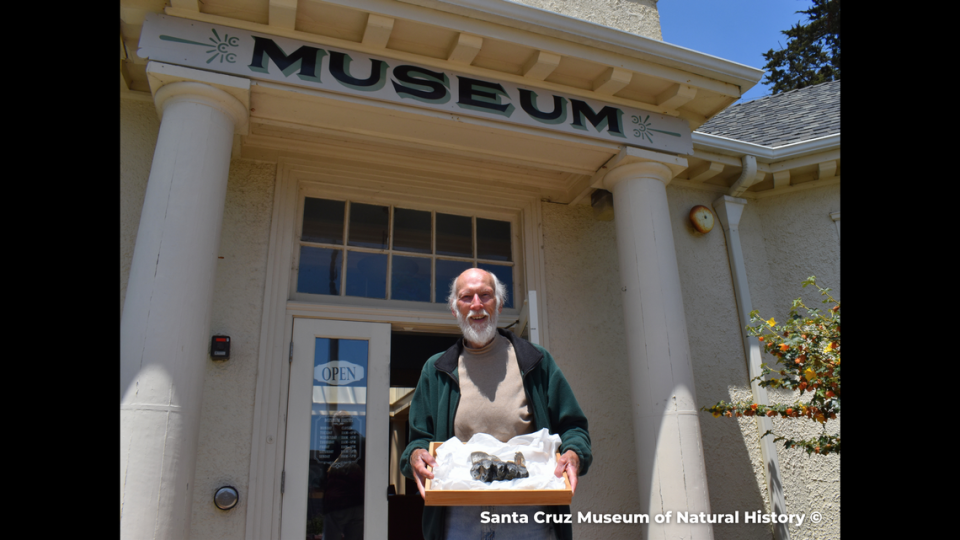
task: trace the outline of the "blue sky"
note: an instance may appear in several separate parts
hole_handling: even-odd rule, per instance
[[[808,9],[812,0],[659,0],[658,5],[662,35],[665,42],[749,66],[762,69],[766,62],[761,54],[772,48],[777,49],[786,44],[786,37],[780,32],[803,20],[806,16],[795,12]],[[741,101],[750,101],[769,94],[770,90],[761,82],[745,93]]]

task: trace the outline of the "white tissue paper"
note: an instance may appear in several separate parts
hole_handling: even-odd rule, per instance
[[[456,436],[450,439],[437,449],[437,465],[433,471],[435,476],[430,487],[437,490],[506,490],[529,489],[566,489],[563,477],[557,478],[554,473],[557,464],[556,454],[561,442],[559,435],[551,435],[546,428],[537,432],[515,437],[504,443],[489,434],[475,433],[465,445]],[[514,461],[515,452],[522,452],[529,477],[488,483],[472,479],[470,472],[471,466],[470,453],[480,451],[496,456],[504,461]]]

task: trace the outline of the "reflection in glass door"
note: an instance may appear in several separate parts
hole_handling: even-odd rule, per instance
[[[389,349],[390,325],[339,321],[294,319],[294,352],[291,370],[281,534],[283,539],[343,538],[347,540],[384,537],[386,533],[386,500],[387,472],[385,468],[387,447]]]
[[[313,378],[313,401],[310,426],[310,457],[308,487],[307,536],[322,534],[324,538],[359,540],[363,535],[364,472],[365,459],[366,393],[368,349],[368,342],[364,340],[321,338],[315,339]]]

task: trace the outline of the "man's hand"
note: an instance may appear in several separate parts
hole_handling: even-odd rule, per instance
[[[554,473],[556,477],[561,477],[565,470],[567,473],[571,488],[571,492],[575,493],[577,483],[580,461],[579,456],[572,450],[568,450],[558,459],[558,463]]]
[[[417,486],[422,498],[425,498],[425,478],[434,478],[434,473],[427,469],[427,466],[436,467],[436,460],[431,456],[429,452],[423,449],[416,449],[411,453],[410,460]]]

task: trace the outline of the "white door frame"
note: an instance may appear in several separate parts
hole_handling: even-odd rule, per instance
[[[312,397],[315,338],[352,339],[369,341],[367,369],[366,412],[366,452],[364,478],[364,538],[387,538],[387,489],[389,482],[389,390],[391,324],[300,318],[293,318],[293,352],[291,361],[284,468],[285,484],[281,504],[281,522],[280,535],[282,540],[301,540],[306,536],[309,448],[309,425]]]
[[[280,538],[281,492],[285,485],[282,474],[284,462],[288,384],[290,373],[288,360],[293,321],[302,317],[391,323],[395,330],[457,331],[447,310],[422,310],[403,305],[395,308],[369,305],[361,298],[348,305],[330,302],[303,302],[291,300],[289,295],[295,246],[300,184],[305,182],[344,189],[367,177],[363,168],[354,170],[349,178],[333,175],[313,157],[309,158],[283,156],[278,158],[269,244],[258,359],[249,477],[246,502],[247,512],[244,540],[276,540]],[[482,196],[465,185],[452,186],[426,180],[415,192],[421,197],[427,197],[439,206],[463,198],[500,208],[513,208],[521,214],[520,230],[522,247],[524,289],[538,291],[539,332],[540,344],[549,349],[549,337],[546,307],[546,270],[544,264],[540,194],[536,191],[517,188],[491,192],[487,189]],[[410,192],[412,186],[399,182],[382,184],[375,191],[379,193],[389,189],[394,196],[403,191]],[[362,199],[371,190],[356,188]]]

